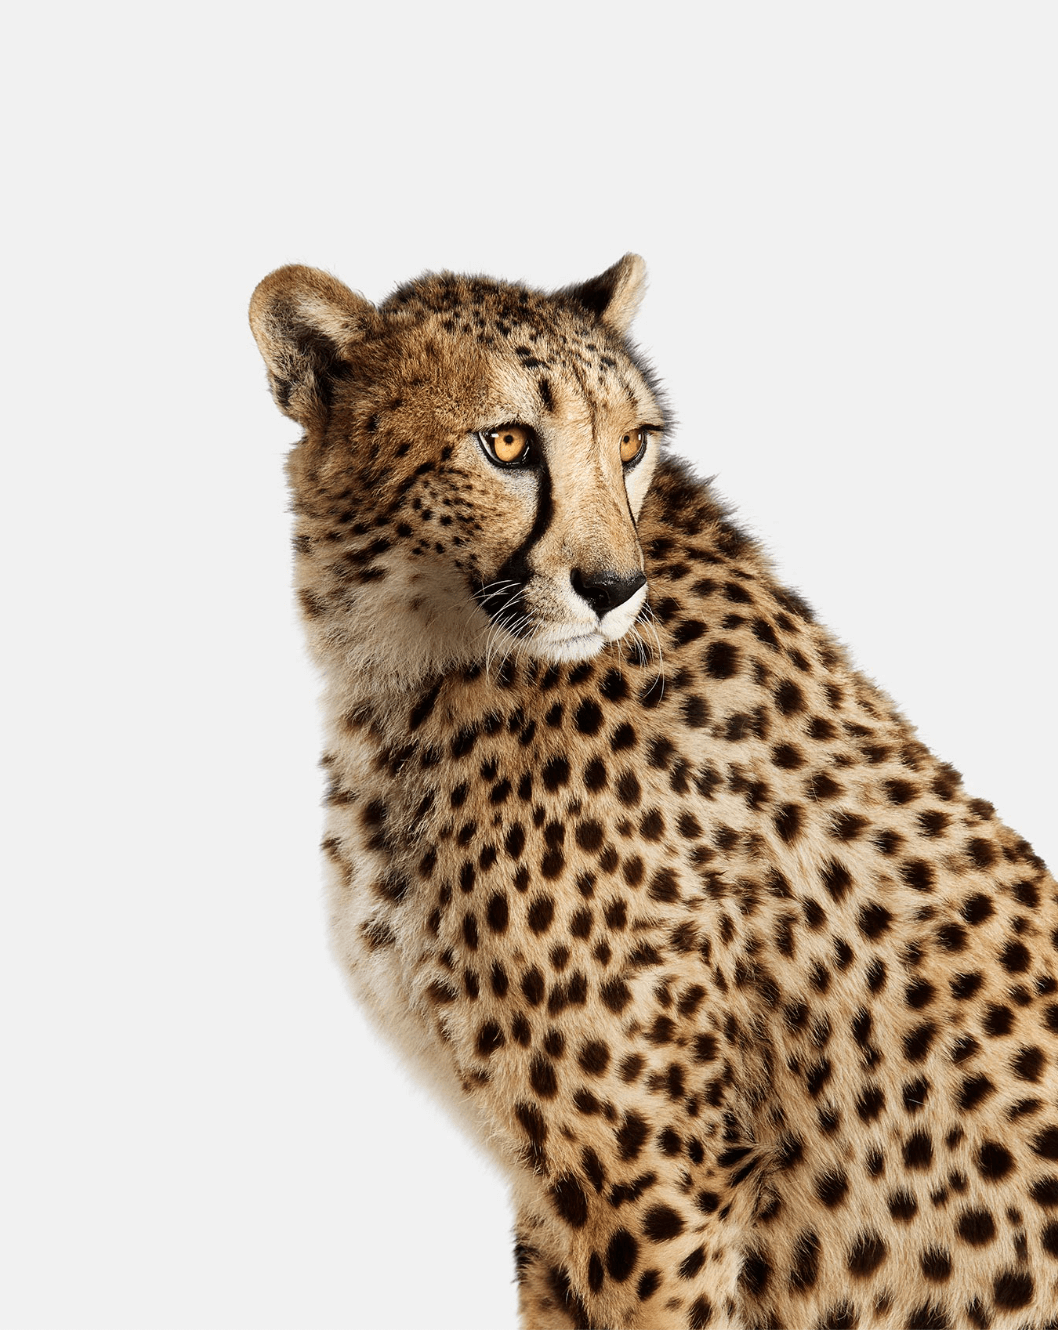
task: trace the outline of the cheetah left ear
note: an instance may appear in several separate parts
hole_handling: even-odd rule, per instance
[[[250,325],[266,364],[273,395],[280,410],[306,428],[322,425],[326,418],[336,383],[353,372],[348,357],[350,350],[379,320],[374,306],[327,273],[299,265],[289,265],[270,274],[257,286],[250,304]]]
[[[638,254],[628,253],[614,265],[601,274],[583,283],[565,288],[556,294],[577,305],[597,318],[611,329],[621,335],[627,333],[645,291],[646,265]]]

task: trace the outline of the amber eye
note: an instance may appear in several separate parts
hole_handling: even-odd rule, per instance
[[[642,428],[622,435],[620,453],[622,463],[627,465],[635,460],[642,452],[646,443],[648,431]]]
[[[482,431],[479,436],[491,457],[497,462],[507,467],[524,463],[529,457],[533,441],[533,432],[527,427],[515,423],[494,429]]]

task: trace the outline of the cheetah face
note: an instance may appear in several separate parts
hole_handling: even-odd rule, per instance
[[[260,284],[250,318],[266,361],[277,404],[307,430],[289,464],[298,524],[298,586],[313,635],[373,656],[387,656],[401,671],[524,653],[548,662],[587,660],[611,643],[635,642],[647,611],[647,585],[635,526],[657,461],[664,421],[655,389],[624,338],[642,289],[643,261],[629,255],[599,278],[548,296],[482,279],[429,275],[400,289],[377,309],[322,272],[284,268]]]

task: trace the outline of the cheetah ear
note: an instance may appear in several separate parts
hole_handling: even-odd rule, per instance
[[[379,318],[374,306],[330,275],[309,267],[290,265],[272,272],[257,287],[251,299],[249,315],[253,333],[266,364],[273,396],[280,410],[306,428],[324,423],[336,381],[352,374],[347,352]]]
[[[629,253],[603,273],[581,284],[565,288],[557,294],[594,315],[615,332],[622,335],[627,333],[645,290],[646,267],[643,259],[637,254]]]

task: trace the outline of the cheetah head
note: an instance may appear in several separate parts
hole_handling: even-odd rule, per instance
[[[415,672],[517,653],[552,663],[590,659],[610,643],[634,639],[648,596],[636,526],[660,449],[663,414],[652,380],[626,339],[645,282],[642,259],[628,255],[591,281],[548,294],[482,278],[430,273],[404,286],[377,307],[323,272],[298,266],[282,268],[260,283],[251,303],[251,325],[265,360],[275,401],[306,431],[288,463],[296,516],[297,586],[315,646]]]

